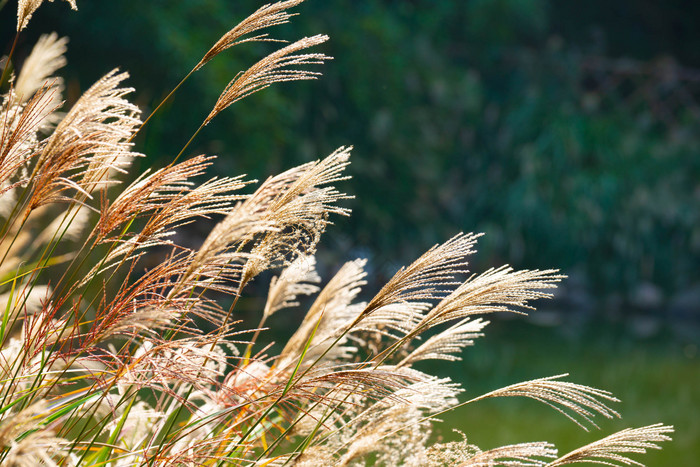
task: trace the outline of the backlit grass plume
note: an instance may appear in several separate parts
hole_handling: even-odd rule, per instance
[[[610,393],[560,379],[564,376],[538,378],[470,398],[458,384],[413,368],[416,363],[431,360],[459,361],[462,350],[483,335],[485,313],[527,311],[564,277],[555,270],[514,271],[506,266],[470,276],[468,263],[479,235],[459,233],[401,269],[367,303],[357,299],[366,283],[365,259],[342,264],[326,283],[316,271],[315,251],[323,233],[336,217],[349,215],[341,185],[347,179],[351,148],[342,146],[325,157],[288,170],[261,183],[236,176],[201,180],[213,160],[204,154],[126,178],[133,158],[142,156],[133,147],[134,137],[158,108],[145,120],[132,102],[127,73],[114,70],[95,82],[69,109],[62,106],[63,81],[56,74],[65,63],[66,38],[44,35],[24,61],[16,58],[13,46],[3,76],[15,65],[0,106],[0,465],[16,466],[375,465],[551,466],[592,461],[614,465],[637,463],[626,456],[657,447],[674,429],[660,424],[618,432],[563,456],[548,442],[519,443],[485,451],[467,441],[436,443],[432,434],[439,415],[486,398],[524,396],[548,404],[585,428],[596,427],[594,417],[618,417],[609,404],[617,401]],[[231,104],[276,82],[316,78],[316,66],[330,57],[317,52],[299,52],[322,44],[328,37],[318,35],[287,44],[233,78],[199,129]],[[264,29],[289,21],[301,0],[266,5],[226,33],[196,64],[190,74],[235,44],[269,39]],[[258,341],[267,325],[308,296],[314,297],[307,313],[276,354]],[[241,324],[236,306],[247,285],[266,271],[274,271],[256,328]],[[199,247],[178,244],[176,232],[191,223],[215,220],[212,228]],[[21,31],[42,1],[19,1],[17,31]],[[159,261],[144,261],[157,250]]]

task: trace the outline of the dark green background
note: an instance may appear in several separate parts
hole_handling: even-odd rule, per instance
[[[700,8],[696,2],[549,2],[544,0],[347,2],[326,0],[302,3],[292,24],[270,30],[274,37],[292,39],[323,32],[333,38],[319,50],[336,58],[324,66],[321,82],[284,84],[249,98],[220,115],[197,139],[187,152],[219,155],[217,170],[226,175],[245,173],[256,179],[325,154],[342,144],[354,144],[353,180],[342,187],[357,197],[351,204],[355,215],[329,232],[324,253],[339,258],[368,254],[379,275],[386,275],[433,244],[463,230],[486,232],[476,262],[479,267],[506,262],[518,267],[558,267],[575,277],[594,309],[603,310],[643,299],[650,290],[656,314],[697,314],[697,310],[674,309],[674,298],[700,287],[700,193],[699,116],[693,107],[700,91],[700,40],[695,30]],[[35,35],[52,28],[72,38],[67,74],[69,100],[115,65],[131,72],[136,99],[145,110],[153,107],[184,75],[217,38],[260,3],[251,1],[204,0],[200,1],[83,2],[78,13],[69,13],[64,3],[43,5],[22,37],[19,53],[27,53]],[[225,84],[275,45],[254,43],[225,52],[189,81],[143,135],[140,147],[150,158],[142,165],[163,164],[176,154],[213,105]],[[664,81],[661,77],[668,62],[695,76],[693,80]],[[604,58],[619,66],[634,58],[626,74],[589,66],[593,58]],[[3,36],[8,38],[13,20],[12,1],[3,12]]]

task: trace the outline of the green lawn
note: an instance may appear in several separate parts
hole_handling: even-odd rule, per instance
[[[466,434],[469,441],[484,448],[519,442],[547,440],[557,445],[561,454],[626,427],[637,427],[659,422],[675,425],[674,441],[664,444],[663,450],[633,457],[648,466],[682,466],[699,465],[700,453],[700,367],[696,340],[686,338],[684,343],[669,332],[651,339],[634,340],[622,329],[609,327],[588,329],[576,338],[564,338],[560,328],[543,328],[522,320],[491,323],[486,329],[486,336],[477,340],[475,347],[466,349],[463,362],[439,367],[442,373],[462,382],[467,391],[464,400],[505,385],[529,379],[569,372],[571,381],[608,390],[623,401],[613,406],[624,418],[611,420],[599,416],[596,421],[600,428],[587,433],[557,412],[535,401],[522,399],[491,399],[463,407],[443,416],[446,427],[456,427]],[[445,427],[442,434],[445,439],[458,439]]]

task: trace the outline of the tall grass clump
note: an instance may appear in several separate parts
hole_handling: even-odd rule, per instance
[[[436,443],[430,433],[440,414],[487,398],[521,396],[544,402],[584,428],[596,427],[594,416],[618,417],[609,405],[617,401],[609,392],[565,381],[566,374],[535,379],[466,399],[459,384],[421,372],[415,365],[430,360],[459,360],[462,349],[474,343],[488,323],[481,316],[495,312],[524,313],[564,277],[554,270],[513,270],[507,266],[470,275],[467,263],[479,235],[459,233],[399,270],[374,297],[363,303],[358,298],[366,276],[362,258],[346,263],[322,287],[313,256],[321,236],[334,217],[350,214],[343,201],[350,197],[336,188],[347,176],[351,148],[343,146],[322,159],[295,167],[259,183],[240,177],[213,178],[195,183],[213,161],[208,155],[182,160],[189,142],[170,165],[138,174],[130,184],[120,184],[137,153],[131,142],[148,119],[128,100],[127,73],[115,70],[98,80],[68,109],[63,109],[61,79],[54,74],[65,64],[66,38],[43,35],[15,73],[14,44],[2,68],[7,85],[0,109],[0,307],[0,464],[10,466],[372,465],[555,466],[586,462],[620,465],[642,465],[628,457],[668,440],[672,427],[659,424],[624,430],[562,456],[549,442],[530,442],[483,450],[467,441]],[[328,39],[320,35],[288,43],[233,78],[195,133],[233,103],[276,82],[313,79],[319,74],[311,68],[331,58],[308,50]],[[187,77],[226,49],[249,41],[274,41],[264,29],[287,22],[301,0],[290,0],[263,6],[225,34],[194,67]],[[303,320],[276,355],[257,341],[267,322],[315,294]],[[256,327],[247,330],[237,319],[236,304],[250,282],[270,269],[276,271]],[[205,219],[218,220],[198,249],[176,244],[176,229]],[[19,0],[17,35],[42,2]],[[163,260],[146,268],[144,257],[154,249]]]

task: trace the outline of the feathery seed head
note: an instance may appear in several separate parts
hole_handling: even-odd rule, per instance
[[[632,429],[624,429],[614,434],[577,449],[551,462],[548,466],[553,467],[578,463],[593,463],[609,465],[634,465],[643,467],[643,464],[629,458],[627,454],[634,453],[645,454],[647,449],[661,449],[656,443],[672,440],[667,434],[675,432],[673,427],[658,423],[653,425]]]
[[[227,49],[243,42],[256,41],[274,41],[265,34],[249,37],[245,37],[259,30],[281,24],[287,23],[292,14],[288,13],[286,10],[303,2],[305,0],[288,0],[264,5],[232,29],[222,36],[204,56],[200,62],[194,67],[196,71],[217,55]]]
[[[63,86],[62,79],[58,77],[50,77],[55,71],[66,65],[65,55],[68,41],[67,37],[59,38],[55,32],[41,36],[23,65],[14,86],[14,91],[22,102],[28,100],[36,91],[45,86],[53,87],[58,90],[52,94],[56,100],[60,101],[60,92]]]
[[[402,267],[369,303],[363,312],[361,318],[386,305],[415,300],[431,300],[443,297],[449,293],[448,287],[455,285],[456,276],[467,272],[467,264],[466,257],[474,253],[473,247],[480,235],[460,233],[442,245],[436,245],[407,267]]]
[[[33,13],[40,7],[44,0],[18,0],[17,23],[17,30],[18,32],[24,29],[27,25]],[[73,10],[77,10],[76,0],[64,0],[68,2]],[[48,1],[53,2],[53,0]]]
[[[299,40],[267,56],[232,80],[222,92],[213,109],[204,121],[204,125],[208,124],[216,115],[238,100],[263,89],[277,82],[317,79],[320,73],[294,68],[301,66],[316,64],[321,64],[332,57],[318,53],[294,54],[299,51],[322,43],[329,39],[326,35],[317,35]]]
[[[582,422],[586,422],[597,428],[599,427],[593,422],[592,417],[597,413],[607,418],[620,417],[619,413],[608,407],[604,401],[611,402],[618,402],[620,401],[607,391],[601,390],[586,386],[557,380],[569,374],[565,374],[549,377],[536,379],[515,384],[498,389],[474,399],[472,401],[495,397],[506,397],[519,396],[532,398],[548,405],[563,414],[584,429],[589,430]],[[583,421],[580,421],[575,417],[579,417]]]

